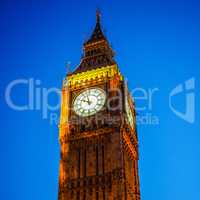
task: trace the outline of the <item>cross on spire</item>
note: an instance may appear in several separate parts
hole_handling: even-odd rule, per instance
[[[99,9],[97,9],[96,12],[96,19],[97,23],[100,23],[101,15],[101,13]]]

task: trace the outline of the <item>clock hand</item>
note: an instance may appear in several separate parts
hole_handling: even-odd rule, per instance
[[[88,97],[88,103],[90,106],[91,102]]]
[[[89,106],[91,104],[91,100],[90,102],[89,97],[90,96],[86,95],[88,102]]]
[[[85,98],[86,96],[87,100],[86,99],[82,99],[81,101],[86,102],[90,105],[90,101],[88,96],[86,94]]]
[[[88,95],[86,95],[86,96],[89,104],[90,101]]]
[[[81,101],[89,103],[89,101],[87,100],[82,99]]]

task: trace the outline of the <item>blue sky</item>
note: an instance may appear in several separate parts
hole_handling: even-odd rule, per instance
[[[70,60],[72,69],[80,62],[82,44],[89,36],[95,24],[95,11],[98,6],[102,12],[102,22],[105,33],[116,53],[116,59],[123,74],[129,81],[129,89],[142,88],[146,91],[157,88],[157,92],[153,95],[152,110],[138,111],[138,117],[150,113],[159,119],[158,125],[138,125],[140,159],[139,166],[140,174],[141,194],[142,200],[184,200],[200,198],[199,183],[200,176],[199,121],[199,113],[200,47],[200,24],[199,1],[153,1],[113,1],[73,1],[63,0],[59,1],[29,0],[16,1],[12,0],[3,0],[0,4],[0,34],[1,80],[0,84],[1,94],[1,134],[0,147],[1,161],[0,170],[1,176],[0,191],[2,200],[37,200],[41,199],[56,200],[58,187],[59,154],[58,129],[55,124],[51,125],[49,119],[43,119],[41,110],[16,111],[9,107],[5,98],[6,87],[15,79],[27,79],[41,80],[39,88],[61,88],[61,83],[66,73],[65,63]],[[194,123],[189,123],[177,116],[169,107],[169,93],[178,85],[192,78],[195,80],[195,109],[196,113]],[[23,104],[28,101],[26,85],[16,86],[12,93],[12,100],[18,104]],[[177,110],[184,112],[186,105],[185,92],[173,98],[173,105]],[[56,95],[49,95],[49,102],[54,105],[58,100]],[[141,100],[135,103],[141,106],[147,106],[149,101]]]

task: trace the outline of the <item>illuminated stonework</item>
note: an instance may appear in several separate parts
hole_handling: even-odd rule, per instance
[[[76,74],[69,75],[67,78],[67,80],[66,84],[63,85],[71,87],[82,84],[86,84],[86,83],[91,81],[92,80],[96,80],[101,81],[107,78],[111,78],[115,76],[115,75],[119,75],[120,79],[123,80],[123,78],[116,64],[111,66],[102,67],[95,69],[84,72],[83,72]]]

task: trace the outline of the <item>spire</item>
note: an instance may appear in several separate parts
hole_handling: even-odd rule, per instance
[[[96,24],[93,32],[90,38],[86,41],[84,45],[90,44],[94,42],[96,42],[100,40],[104,40],[107,41],[105,36],[104,36],[103,32],[101,28],[101,14],[99,9],[97,9],[96,14]]]
[[[101,15],[99,10],[97,10],[96,13],[96,24],[94,29],[90,37],[84,44],[84,49],[83,47],[84,52],[83,56],[79,65],[73,73],[77,73],[86,71],[102,67],[110,65],[115,64],[115,62],[113,58],[114,57],[114,53],[102,31],[101,26]]]

